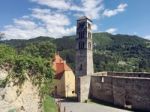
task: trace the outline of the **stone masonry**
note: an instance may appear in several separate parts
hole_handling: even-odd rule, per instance
[[[83,102],[84,102],[90,98],[95,99],[116,105],[121,107],[138,110],[150,111],[150,73],[135,73],[127,72],[129,73],[109,72],[102,72],[94,73],[93,70],[93,49],[92,36],[92,32],[91,27],[92,21],[86,17],[81,17],[77,22],[77,26],[76,47],[76,66],[75,70],[76,76],[76,90],[78,98],[78,101]]]
[[[123,76],[114,76],[115,74],[117,75],[117,73],[113,73],[112,71],[112,76],[110,76],[110,72],[109,71],[109,76],[96,75],[91,77],[91,84],[90,93],[90,97],[98,100],[114,104],[115,105],[126,108],[134,109],[139,110],[150,111],[150,74],[144,73],[146,74],[142,73],[140,77],[130,77],[128,76],[130,74],[122,73]],[[141,73],[131,73],[134,74],[136,75]],[[146,77],[142,77],[142,75],[147,75]]]
[[[93,73],[93,50],[92,33],[92,27],[91,29],[92,22],[89,18],[85,17],[81,17],[78,21],[77,19],[77,28],[76,45],[76,65],[75,69],[76,77],[76,90],[78,98],[79,101],[83,102],[83,101],[88,99],[89,94],[90,82],[90,75],[94,74]]]

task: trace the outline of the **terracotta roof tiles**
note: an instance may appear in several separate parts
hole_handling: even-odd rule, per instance
[[[65,71],[72,71],[72,69],[66,64],[66,60],[65,62],[58,54],[56,55],[55,56],[53,60],[53,69],[54,69],[56,74],[55,75],[56,80],[57,79],[61,79],[61,78],[63,75]]]

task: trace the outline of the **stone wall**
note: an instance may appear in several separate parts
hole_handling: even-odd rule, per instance
[[[112,78],[110,77],[93,76],[92,75],[91,82],[91,87],[90,94],[91,98],[93,98],[97,99],[111,103],[113,103],[113,97],[112,82]]]
[[[150,73],[142,72],[98,72],[93,74],[95,75],[93,76],[115,76],[128,77],[145,77],[146,79],[146,77],[149,78],[150,78]]]
[[[150,73],[134,72],[107,72],[107,76],[115,76],[128,77],[145,77],[150,78]]]
[[[146,78],[128,78],[120,77],[116,77],[114,78],[113,79],[113,92],[114,104],[117,105],[131,108],[135,109],[144,110],[150,111],[150,79]]]
[[[145,110],[150,111],[150,78],[142,77],[122,77],[118,76],[114,77],[108,76],[92,76],[91,79],[91,85],[90,94],[91,98],[93,98],[107,102],[120,106],[129,108],[141,110]]]
[[[91,76],[81,76],[83,77],[78,77],[77,80],[77,84],[76,82],[77,86],[77,91],[78,101],[81,102],[85,102],[87,99],[88,101],[90,88]]]

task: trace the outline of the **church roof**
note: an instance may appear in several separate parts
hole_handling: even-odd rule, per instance
[[[55,78],[57,79],[61,79],[61,78],[63,75],[65,71],[72,71],[72,69],[66,64],[66,60],[65,62],[58,54],[56,54],[53,60],[53,68],[55,71]]]

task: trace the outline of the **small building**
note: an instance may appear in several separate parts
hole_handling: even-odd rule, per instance
[[[75,95],[75,76],[72,69],[67,65],[65,60],[64,60],[57,54],[56,54],[53,61],[53,68],[55,72],[55,76],[56,82],[55,87],[54,94],[59,97],[74,97]]]

